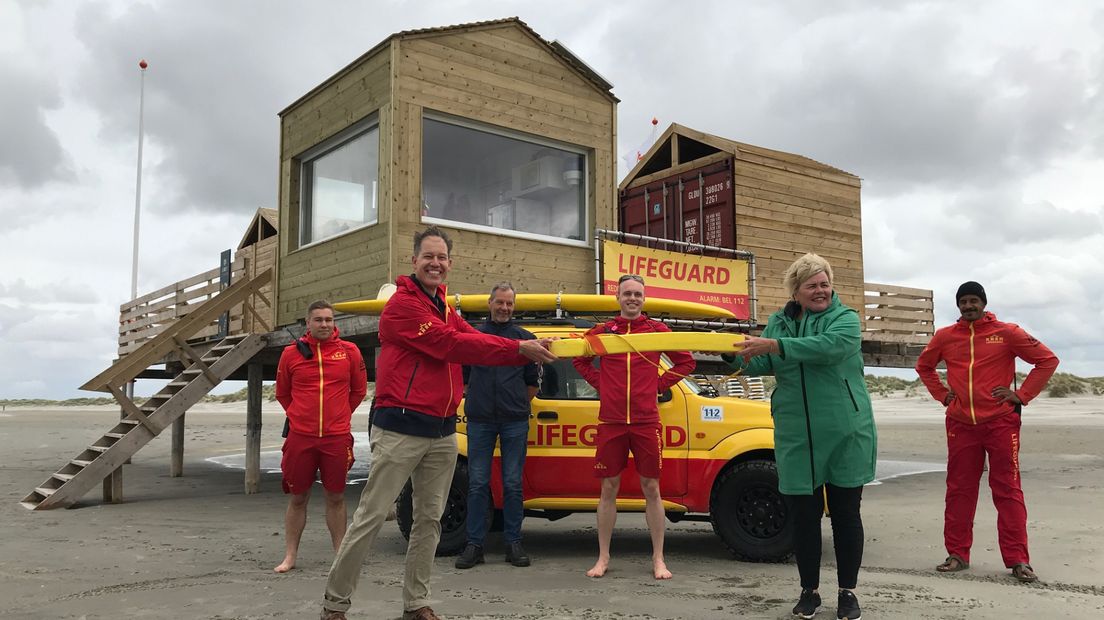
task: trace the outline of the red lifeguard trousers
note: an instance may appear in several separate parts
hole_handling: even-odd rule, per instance
[[[1027,514],[1020,481],[1019,456],[1021,417],[1019,413],[1010,413],[981,424],[973,425],[946,418],[948,453],[944,538],[948,554],[957,556],[969,563],[973,537],[973,525],[978,497],[980,480],[987,454],[989,461],[989,484],[997,514],[998,541],[1005,566],[1010,568],[1020,563],[1029,563],[1026,522]]]

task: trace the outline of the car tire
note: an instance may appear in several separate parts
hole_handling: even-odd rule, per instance
[[[732,464],[715,481],[710,502],[710,517],[714,530],[726,546],[738,559],[754,562],[782,562],[793,553],[794,539],[793,517],[783,495],[779,492],[777,471],[774,461],[752,460]]]
[[[441,537],[436,550],[436,556],[450,556],[459,554],[467,544],[467,530],[466,526],[468,493],[469,486],[468,467],[466,460],[458,460],[441,519]],[[408,481],[396,501],[396,520],[403,538],[409,540],[413,522],[412,491],[412,483]],[[488,502],[486,522],[490,526],[494,515],[493,502]]]

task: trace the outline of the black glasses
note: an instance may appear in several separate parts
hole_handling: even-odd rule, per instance
[[[620,277],[618,281],[618,285],[628,280],[632,280],[644,284],[644,280],[641,276],[634,274],[625,274]]]

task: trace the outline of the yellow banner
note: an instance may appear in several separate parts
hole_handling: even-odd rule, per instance
[[[704,303],[728,309],[740,319],[749,319],[748,264],[744,260],[719,258],[654,249],[610,241],[603,241],[603,292],[616,295],[617,282],[620,276],[627,274],[639,275],[646,281],[646,296]]]

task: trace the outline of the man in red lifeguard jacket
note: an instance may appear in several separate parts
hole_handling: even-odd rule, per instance
[[[659,414],[657,397],[694,370],[695,360],[687,351],[668,351],[667,355],[673,366],[659,375],[660,352],[634,352],[606,355],[599,358],[599,369],[593,366],[594,357],[576,357],[572,363],[582,377],[599,392],[600,404],[594,472],[602,481],[597,517],[599,537],[599,556],[597,562],[586,574],[591,577],[603,577],[610,562],[610,545],[617,514],[616,502],[621,476],[631,450],[646,502],[646,517],[653,548],[653,570],[655,579],[670,579],[672,575],[666,566],[663,554],[665,519],[659,483],[662,464],[663,432]],[[619,278],[617,293],[620,315],[588,331],[588,335],[610,333],[623,335],[671,331],[665,324],[651,319],[642,313],[645,296],[644,279],[632,274]]]
[[[347,518],[344,491],[347,474],[353,462],[352,413],[365,397],[367,390],[366,368],[359,347],[339,338],[332,305],[323,299],[309,304],[306,320],[308,333],[285,348],[279,360],[275,390],[277,399],[287,413],[288,431],[282,451],[283,489],[290,497],[285,517],[286,554],[284,560],[273,570],[278,573],[289,572],[295,565],[301,536],[305,527],[307,506],[316,474],[320,474],[326,505],[326,522],[336,552],[345,534]]]

